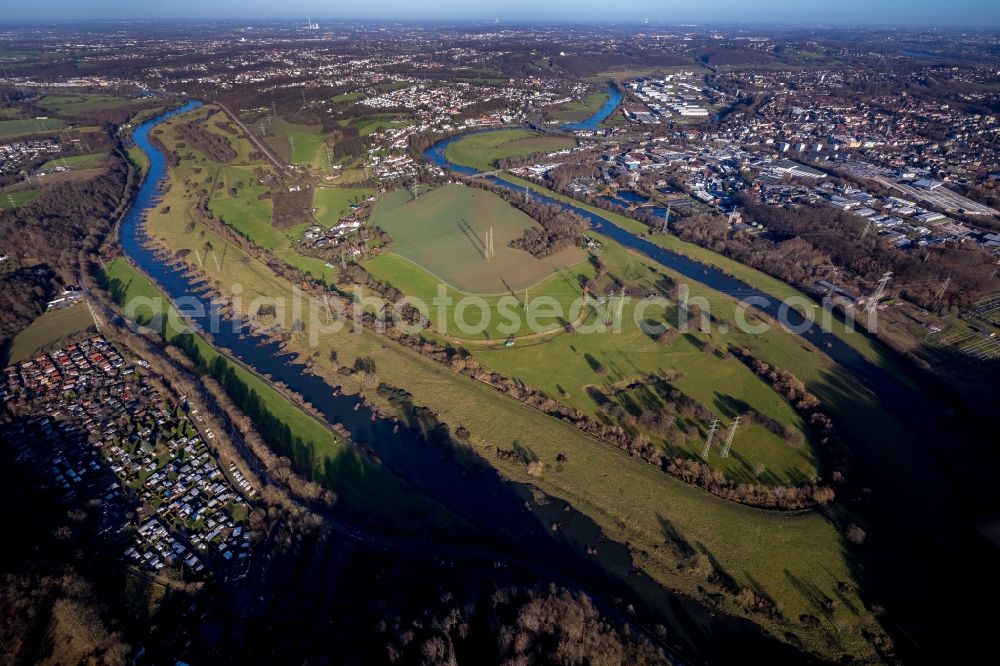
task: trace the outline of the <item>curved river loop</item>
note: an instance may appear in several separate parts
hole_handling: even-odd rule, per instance
[[[718,617],[699,603],[667,591],[646,574],[633,566],[627,546],[608,540],[594,521],[557,498],[547,497],[536,488],[503,479],[490,465],[462,463],[447,444],[431,443],[418,428],[375,414],[359,396],[345,395],[308,371],[275,342],[263,342],[252,335],[248,325],[237,323],[212,332],[212,343],[258,374],[283,383],[309,403],[331,424],[343,424],[354,442],[372,449],[386,468],[480,530],[477,544],[470,552],[481,553],[485,549],[514,566],[525,562],[553,579],[586,591],[603,607],[621,616],[622,605],[632,603],[637,610],[634,620],[659,622],[667,626],[668,643],[680,649],[685,658],[721,660],[740,658],[747,650],[783,661],[795,658],[789,646],[762,635],[757,627],[745,620]],[[150,130],[167,119],[198,108],[203,103],[196,100],[142,123],[133,131],[132,140],[150,158],[147,174],[120,226],[120,242],[124,254],[174,301],[196,299],[203,305],[208,321],[219,316],[218,305],[197,279],[189,276],[185,267],[168,263],[151,245],[144,224],[145,215],[156,207],[168,171],[165,156],[149,141]],[[765,309],[778,308],[778,300],[715,269],[664,249],[619,228],[601,216],[492,176],[489,181],[575,212],[589,221],[593,228],[671,269],[721,291],[760,296],[769,302]],[[814,343],[828,345],[824,351],[867,383],[881,387],[883,397],[903,394],[901,385],[833,335],[817,330],[802,335]],[[460,136],[437,143],[426,151],[427,160],[460,174],[473,175],[477,171],[447,162],[445,149]],[[616,109],[622,94],[612,86],[607,104],[589,121],[563,126],[566,130],[593,129]],[[455,556],[456,549],[442,546],[442,551]],[[621,599],[623,603],[613,604],[600,600]],[[596,545],[596,555],[586,552]]]

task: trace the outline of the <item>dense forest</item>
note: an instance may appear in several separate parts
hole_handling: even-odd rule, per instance
[[[790,209],[759,204],[746,195],[741,202],[752,218],[763,223],[772,239],[738,236],[721,244],[725,253],[742,262],[769,272],[794,283],[803,284],[805,275],[813,275],[817,266],[832,264],[846,269],[857,276],[868,285],[874,284],[885,271],[892,271],[894,275],[891,291],[924,308],[943,313],[953,313],[1000,289],[1000,280],[995,275],[996,261],[989,254],[974,246],[938,247],[929,246],[910,250],[901,250],[882,240],[874,233],[865,233],[866,222],[853,215],[826,207],[800,206]],[[712,234],[703,221],[693,220],[677,226],[681,236],[708,238]],[[940,290],[947,280],[948,289]]]
[[[282,188],[273,192],[272,199],[272,224],[275,228],[284,229],[308,222],[315,222],[312,215],[313,193],[312,187],[297,187],[291,190]]]

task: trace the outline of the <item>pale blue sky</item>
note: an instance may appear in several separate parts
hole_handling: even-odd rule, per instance
[[[623,3],[604,0],[365,0],[359,3],[340,0],[185,0],[154,1],[144,0],[34,0],[30,2],[3,0],[4,6],[0,20],[32,19],[161,18],[341,18],[462,20],[499,18],[512,21],[568,19],[580,21],[641,20],[677,22],[830,23],[853,25],[1000,26],[1000,0],[629,0]]]

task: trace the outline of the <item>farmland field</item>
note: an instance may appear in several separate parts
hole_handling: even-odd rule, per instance
[[[536,222],[495,195],[486,191],[455,184],[439,188],[412,200],[408,192],[401,190],[383,196],[373,212],[372,221],[393,236],[390,251],[412,261],[459,291],[477,294],[499,294],[530,287],[556,270],[577,264],[585,258],[584,252],[577,248],[568,248],[539,260],[527,252],[507,247],[508,242],[520,236],[524,229],[535,226]],[[488,262],[483,255],[484,239],[492,226],[494,232],[495,258]]]
[[[529,130],[521,129],[511,129],[467,135],[450,144],[446,152],[447,159],[457,164],[471,167],[484,171],[493,170],[497,159],[505,157],[515,157],[538,153],[547,153],[575,147],[575,140],[567,137],[545,136]]]
[[[451,340],[470,341],[495,341],[560,330],[567,322],[561,317],[548,315],[542,307],[525,305],[525,293],[480,296],[475,294],[475,303],[482,303],[483,311],[476,305],[465,307],[456,305],[460,300],[471,295],[446,285],[412,261],[399,255],[390,252],[365,261],[364,267],[373,276],[396,287],[407,296],[418,298],[430,306],[439,295],[452,300],[446,304],[429,307],[428,316],[435,329]],[[539,303],[541,299],[559,304],[564,311],[568,311],[581,294],[580,281],[593,276],[593,270],[588,262],[583,261],[573,266],[561,269],[526,289],[532,299],[528,303]],[[529,312],[536,322],[532,325],[528,324]],[[458,322],[466,322],[470,327],[464,330]],[[477,325],[483,320],[482,330]],[[483,322],[484,314],[490,318]]]
[[[357,101],[366,97],[365,93],[358,91],[350,92],[340,94],[330,98],[330,101],[335,103],[352,102]]]

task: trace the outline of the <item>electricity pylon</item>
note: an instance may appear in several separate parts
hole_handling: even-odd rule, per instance
[[[722,457],[728,457],[731,448],[735,433],[739,425],[741,418],[739,415],[734,418],[731,427],[721,452]]]
[[[875,311],[879,302],[885,293],[887,284],[892,279],[893,274],[890,270],[883,274],[883,275],[879,281],[878,286],[866,305],[866,312],[870,314]]]
[[[613,290],[607,297],[605,309],[605,324],[610,325],[621,320],[624,301],[624,286],[619,291],[617,302],[615,305],[615,293]]]
[[[702,452],[702,458],[707,460],[710,449],[713,442],[716,431],[719,425],[719,418],[714,418],[710,424],[709,430],[704,448]]]
[[[495,257],[494,238],[494,230],[492,225],[485,237],[484,248],[484,259],[490,260]]]
[[[946,292],[949,285],[950,285],[951,275],[949,275],[943,283],[936,294],[936,298],[939,300],[943,297]]]

